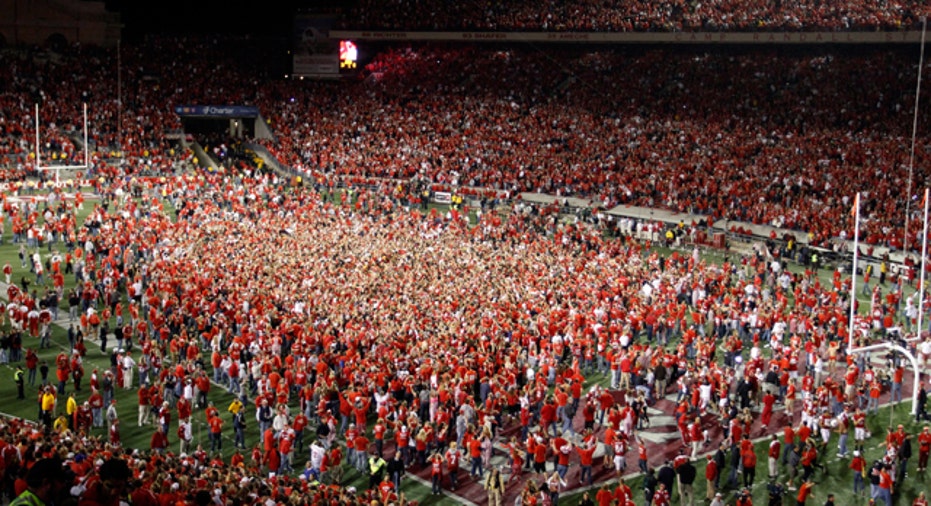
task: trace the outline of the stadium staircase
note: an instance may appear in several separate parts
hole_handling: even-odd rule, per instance
[[[72,130],[66,132],[67,137],[74,143],[76,152],[83,152],[84,146],[83,132],[76,130]],[[96,149],[95,143],[89,139],[88,144],[92,150]]]
[[[211,171],[216,171],[219,167],[217,161],[207,153],[197,141],[195,141],[190,144],[190,148],[193,150],[199,166],[204,167]]]
[[[289,167],[283,164],[266,148],[260,144],[254,143],[244,143],[245,149],[250,151],[254,154],[256,158],[261,159],[265,166],[273,170],[281,176],[286,178],[290,178],[301,175]]]

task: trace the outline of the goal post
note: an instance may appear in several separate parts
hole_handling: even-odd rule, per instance
[[[55,178],[56,184],[60,179],[60,171],[71,169],[82,169],[86,171],[90,165],[88,138],[88,127],[87,104],[83,102],[83,138],[84,164],[62,165],[56,165],[42,166],[41,155],[41,141],[39,111],[39,104],[35,103],[35,150],[36,170],[40,171],[55,170]]]
[[[851,355],[883,349],[898,352],[904,355],[909,361],[914,371],[911,415],[917,414],[917,402],[918,398],[922,372],[917,359],[908,349],[895,343],[887,341],[856,348],[848,348],[847,353]]]

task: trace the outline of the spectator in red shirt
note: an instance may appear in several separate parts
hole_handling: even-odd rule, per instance
[[[913,501],[912,506],[928,506],[928,502],[926,498],[925,493],[923,490],[922,492],[920,492],[918,497]]]
[[[542,437],[538,436],[535,436],[535,443],[533,449],[533,468],[535,472],[540,473],[545,472],[545,462],[547,447]]]
[[[874,470],[874,472],[878,472],[879,476],[879,482],[877,490],[877,499],[882,500],[886,506],[892,506],[892,493],[893,483],[892,478],[889,472],[889,466],[885,464],[878,470]]]
[[[574,450],[579,454],[580,468],[579,482],[590,486],[592,483],[592,479],[593,455],[596,449],[596,445],[594,444],[587,446],[576,446]]]
[[[742,454],[743,473],[744,481],[744,486],[748,488],[752,488],[755,477],[755,471],[757,460],[755,451],[751,450]]]
[[[802,482],[808,482],[813,474],[818,454],[815,444],[813,442],[809,442],[804,449],[801,457],[800,464],[803,468]]]
[[[810,497],[814,483],[809,480],[805,480],[799,488],[797,496],[797,506],[804,506],[808,498]]]
[[[598,506],[610,506],[614,498],[614,495],[611,491],[608,483],[605,483],[599,490],[596,494],[595,499]]]
[[[866,461],[858,450],[853,452],[853,457],[849,465],[849,469],[853,472],[854,483],[853,492],[855,496],[859,496],[861,492],[865,489],[864,480],[864,476],[867,470]]]
[[[167,449],[168,445],[168,441],[167,436],[164,431],[161,425],[157,425],[156,430],[153,434],[150,441],[150,449],[155,452],[159,453],[163,453]]]
[[[918,467],[918,471],[922,472],[926,470],[928,465],[929,455],[931,452],[931,427],[925,426],[917,438],[919,447]]]
[[[717,463],[712,454],[707,455],[707,460],[705,469],[706,485],[706,499],[710,500],[714,498],[714,496],[717,491],[717,486],[719,470]]]
[[[555,423],[557,409],[554,401],[552,397],[548,397],[547,400],[540,409],[540,424],[545,434],[555,436],[557,435],[557,427]]]
[[[471,460],[471,464],[470,475],[477,480],[481,479],[483,476],[482,453],[481,442],[478,438],[473,438],[468,442],[469,453]]]
[[[659,482],[657,485],[656,491],[654,492],[652,502],[652,506],[670,506],[670,494],[663,483]]]
[[[222,428],[224,423],[222,419],[219,415],[215,415],[208,419],[209,431],[209,437],[211,446],[210,453],[222,451]]]

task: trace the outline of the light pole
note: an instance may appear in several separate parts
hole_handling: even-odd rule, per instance
[[[908,231],[913,171],[914,158],[918,120],[918,110],[920,94],[923,65],[927,18],[922,16],[922,33],[920,47],[920,56],[919,61],[915,103],[913,118],[913,127],[909,160],[906,202],[905,225],[903,250],[907,255],[908,247]]]

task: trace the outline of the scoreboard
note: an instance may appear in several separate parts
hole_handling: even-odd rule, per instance
[[[357,68],[358,50],[356,45],[354,42],[347,40],[341,40],[339,44],[339,66],[341,70],[352,70]]]

